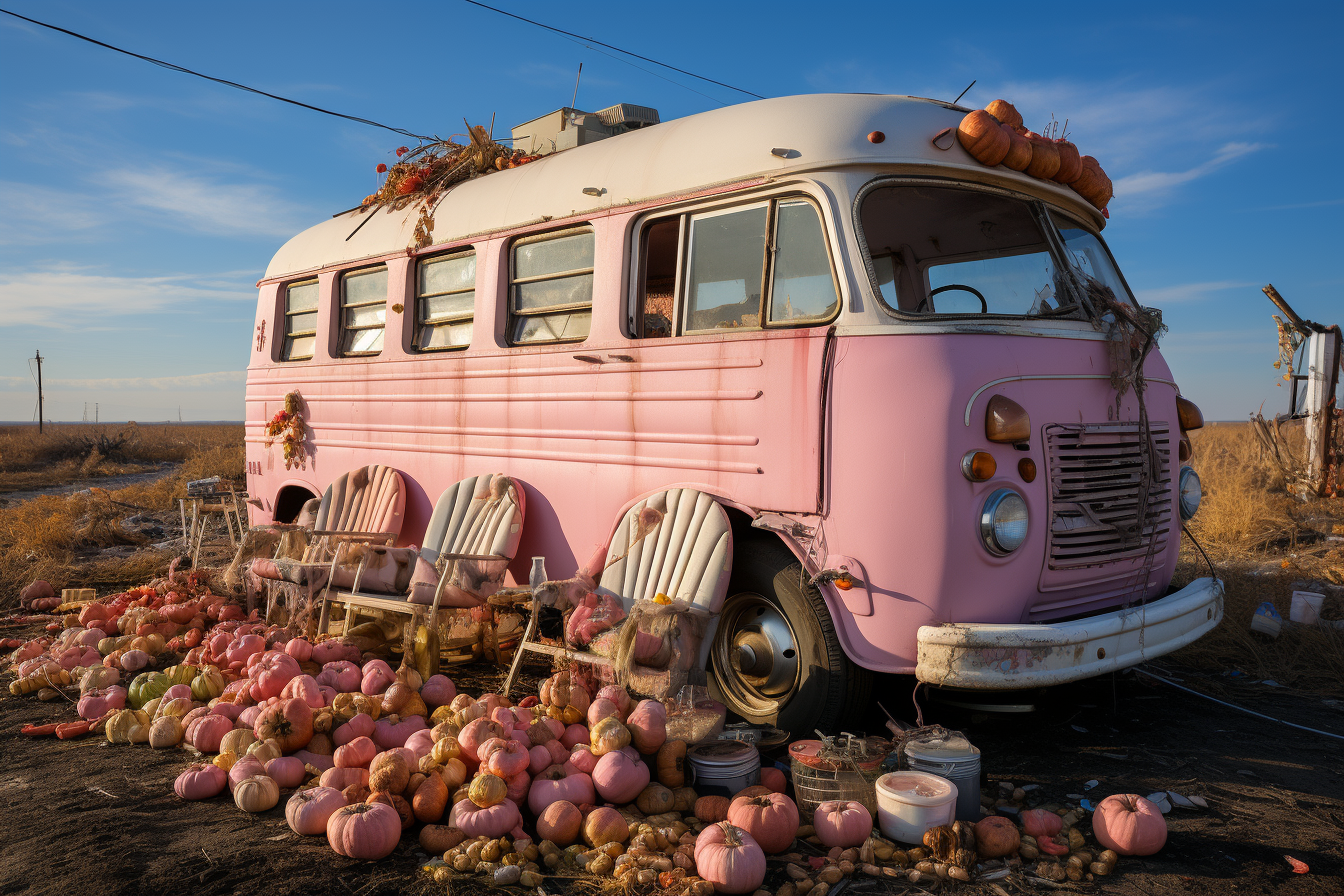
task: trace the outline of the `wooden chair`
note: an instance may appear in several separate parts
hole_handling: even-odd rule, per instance
[[[426,529],[424,544],[414,559],[414,570],[406,586],[375,590],[363,587],[371,555],[367,551],[359,562],[349,588],[337,585],[337,566],[340,556],[333,558],[329,587],[325,590],[319,632],[327,631],[330,603],[345,604],[347,630],[360,607],[416,616],[427,611],[432,624],[437,624],[440,608],[480,608],[499,588],[521,538],[525,504],[523,488],[504,474],[486,474],[462,480],[441,494]]]
[[[636,638],[655,636],[640,629],[640,617],[646,620],[662,614],[680,614],[688,628],[697,628],[698,643],[683,643],[678,646],[694,649],[694,658],[682,657],[702,670],[706,667],[719,612],[726,596],[733,552],[732,529],[725,510],[713,497],[694,489],[676,488],[654,494],[630,508],[622,517],[607,548],[601,571],[585,570],[568,583],[547,583],[533,592],[532,615],[505,685],[506,694],[525,652],[539,653],[562,659],[608,667],[626,679],[636,670],[639,649]],[[533,641],[540,607],[548,603],[578,603],[566,624],[566,647],[557,647]],[[595,603],[610,609],[614,601],[625,616],[614,626],[583,644],[574,641],[574,614]],[[650,510],[662,516],[650,529]],[[622,631],[631,623],[636,630]],[[556,602],[556,594],[567,595]]]

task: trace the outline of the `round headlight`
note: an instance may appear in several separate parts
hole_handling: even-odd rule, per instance
[[[1182,520],[1190,520],[1198,511],[1202,498],[1202,486],[1198,474],[1189,465],[1181,468],[1178,482],[1179,488],[1179,509]]]
[[[1026,540],[1028,528],[1028,511],[1024,499],[1014,491],[1007,489],[999,489],[992,493],[986,501],[981,515],[980,524],[982,538],[988,550],[997,555],[1006,555],[1018,549]]]

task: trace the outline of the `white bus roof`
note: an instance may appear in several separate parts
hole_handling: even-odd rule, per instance
[[[987,168],[976,161],[953,139],[950,150],[938,150],[931,141],[941,129],[956,126],[968,109],[933,100],[891,95],[814,94],[753,101],[677,119],[553,154],[526,165],[470,180],[449,191],[434,211],[433,245],[446,245],[474,236],[694,191],[716,184],[849,166],[892,167],[919,173],[961,174],[972,180],[1003,185],[1044,196],[1101,227],[1102,216],[1072,190],[1001,167]],[[419,204],[397,211],[349,212],[324,221],[291,238],[272,258],[263,279],[271,280],[404,251],[412,244]],[[886,140],[876,145],[867,139],[871,131],[883,131]],[[596,196],[582,192],[587,187],[606,191]],[[771,151],[789,150],[782,158]],[[375,218],[360,226],[369,213]]]

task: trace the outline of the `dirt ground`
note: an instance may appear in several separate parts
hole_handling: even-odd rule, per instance
[[[1172,809],[1168,845],[1152,859],[1124,859],[1112,877],[1064,888],[1106,894],[1197,894],[1252,893],[1339,894],[1344,866],[1344,743],[1240,714],[1132,673],[1055,689],[1028,715],[983,717],[925,702],[925,720],[961,727],[982,750],[986,793],[997,793],[999,781],[1037,785],[1040,802],[1063,800],[1093,779],[1100,782],[1088,795],[1166,790],[1207,799],[1208,811]],[[442,890],[416,872],[426,857],[410,835],[390,858],[373,864],[336,857],[321,838],[299,838],[285,824],[282,801],[274,810],[254,816],[239,812],[227,797],[191,804],[174,797],[171,782],[190,759],[183,751],[108,744],[91,738],[69,742],[21,737],[20,725],[74,717],[70,706],[4,696],[0,700],[0,892],[7,893],[288,893],[417,894]],[[1168,670],[1191,687],[1306,726],[1344,733],[1344,712],[1327,701],[1261,685]],[[503,671],[490,665],[459,668],[453,678],[470,694],[498,687]],[[886,707],[906,718],[913,714],[911,679],[891,678],[878,690]],[[853,881],[853,892],[927,892],[911,885]],[[463,877],[448,886],[449,893],[483,890],[477,881]],[[1285,853],[1308,863],[1310,874],[1291,874]],[[774,890],[785,881],[781,867],[773,866],[765,888]],[[546,891],[572,894],[578,889],[552,880]],[[971,884],[962,893],[999,893],[986,885]],[[1007,884],[1003,892],[1050,892]]]

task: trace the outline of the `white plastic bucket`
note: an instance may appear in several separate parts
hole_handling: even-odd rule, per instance
[[[958,789],[954,783],[940,776],[921,771],[896,771],[884,775],[875,782],[879,827],[886,837],[902,843],[920,844],[926,830],[955,821]]]
[[[731,796],[748,787],[760,783],[760,752],[754,745],[735,740],[712,740],[688,749],[687,758],[695,788],[703,794]]]
[[[1304,624],[1316,624],[1319,619],[1325,595],[1313,592],[1293,591],[1290,612],[1290,620],[1295,623]]]
[[[981,818],[980,807],[980,751],[962,736],[954,733],[952,737],[944,739],[907,742],[904,748],[908,766],[912,770],[927,772],[947,779],[955,785],[959,793],[954,818],[966,821],[977,821]]]

